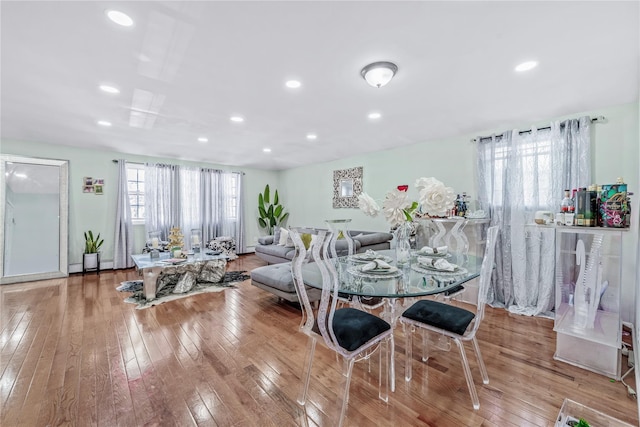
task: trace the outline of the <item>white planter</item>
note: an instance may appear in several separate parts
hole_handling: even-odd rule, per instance
[[[92,271],[97,270],[99,273],[99,266],[100,258],[99,253],[88,253],[90,254],[85,253],[83,256],[83,273],[87,271]]]

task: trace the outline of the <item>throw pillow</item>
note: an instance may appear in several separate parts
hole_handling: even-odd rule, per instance
[[[280,236],[277,244],[281,246],[287,246],[287,243],[289,239],[290,241],[288,229],[280,228]]]
[[[312,242],[312,238],[313,236],[309,233],[302,233],[300,237],[305,247],[305,249],[309,250],[311,248]]]
[[[279,241],[281,233],[281,229],[280,227],[276,227],[274,231],[274,234],[273,243],[277,245],[279,244]]]

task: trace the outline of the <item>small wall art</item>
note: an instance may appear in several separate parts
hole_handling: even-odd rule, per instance
[[[358,208],[358,197],[363,191],[362,179],[363,175],[363,167],[356,167],[354,168],[339,170],[334,170],[333,175],[333,194],[333,208]]]
[[[83,193],[92,193],[98,195],[104,195],[104,179],[97,178],[95,179],[91,177],[83,177]]]

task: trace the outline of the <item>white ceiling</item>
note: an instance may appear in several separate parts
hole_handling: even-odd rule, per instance
[[[1,2],[1,138],[42,142],[265,169],[284,169],[378,150],[486,130],[499,130],[560,116],[638,100],[639,12],[638,1],[504,2],[296,2],[35,1]],[[400,69],[389,85],[380,89],[369,87],[359,74],[363,65],[380,60],[394,61]],[[108,8],[123,10],[136,21],[132,28],[119,27],[104,17]],[[512,71],[518,62],[537,59],[539,67],[524,75]],[[122,89],[119,95],[108,95],[98,90],[100,83],[110,83]],[[299,90],[287,89],[283,83],[293,77],[303,82]],[[366,117],[370,111],[380,111],[383,117],[374,123]],[[236,113],[245,117],[245,123],[232,123],[228,118]],[[100,118],[114,123],[109,129],[95,125]],[[305,134],[318,133],[317,141],[307,141]],[[196,142],[199,136],[208,136],[209,143]]]

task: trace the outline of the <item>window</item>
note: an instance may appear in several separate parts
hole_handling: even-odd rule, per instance
[[[238,206],[238,174],[234,173],[226,174],[226,181],[225,185],[226,195],[225,199],[226,207],[225,211],[227,220],[235,221],[237,220]]]
[[[495,178],[492,180],[493,188],[488,197],[494,206],[503,206],[503,199],[505,192],[516,191],[521,191],[523,207],[531,211],[547,208],[548,200],[552,197],[551,166],[551,143],[549,131],[539,131],[536,139],[527,135],[522,137],[522,141],[516,144],[508,146],[498,143],[493,147],[486,145],[486,156],[493,157],[493,169],[489,172]],[[515,167],[508,162],[517,162],[522,171],[522,182],[506,182],[507,167]],[[505,188],[505,184],[509,186],[509,189]]]
[[[144,176],[145,170],[143,164],[139,164],[127,163],[127,176],[128,192],[133,223],[143,223],[145,219],[145,198]]]

